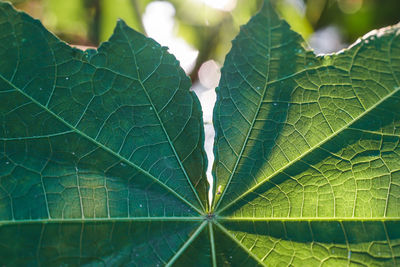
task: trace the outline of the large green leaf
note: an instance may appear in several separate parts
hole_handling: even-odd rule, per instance
[[[82,264],[91,263],[153,265],[167,263],[200,225],[207,206],[207,186],[205,176],[206,161],[203,146],[202,115],[197,97],[189,90],[190,82],[174,57],[154,41],[128,28],[123,22],[119,22],[112,37],[97,50],[81,51],[70,47],[45,30],[42,25],[25,14],[16,12],[9,4],[0,3],[0,122],[0,264],[31,266],[37,265]]]
[[[305,48],[301,37],[290,29],[287,23],[279,19],[267,2],[260,13],[243,27],[226,59],[218,92],[218,99],[214,113],[216,135],[214,172],[216,177],[216,187],[222,191],[217,193],[213,206],[221,225],[234,241],[261,263],[271,266],[284,265],[310,266],[323,264],[336,266],[353,264],[378,265],[395,265],[400,263],[400,82],[400,26],[395,26],[372,32],[360,40],[350,48],[333,55],[317,56]]]
[[[215,196],[210,209],[207,201],[206,162],[203,146],[202,114],[197,98],[189,91],[190,83],[174,57],[154,41],[128,28],[123,22],[119,22],[110,40],[95,50],[81,51],[70,47],[52,35],[37,21],[15,10],[8,4],[0,2],[0,264],[7,266],[172,266],[298,266],[399,265],[400,258],[400,26],[395,26],[373,32],[345,51],[331,56],[316,56],[305,48],[301,37],[276,15],[269,3],[243,28],[234,42],[223,69],[214,116],[216,129],[215,160]]]

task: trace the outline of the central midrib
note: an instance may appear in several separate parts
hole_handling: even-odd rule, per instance
[[[204,216],[157,216],[153,217],[115,217],[85,218],[56,218],[28,219],[6,220],[0,220],[0,227],[2,226],[24,224],[40,224],[63,223],[80,223],[103,222],[115,223],[120,222],[164,222],[200,222],[207,221],[212,223],[227,222],[306,222],[383,222],[387,222],[400,221],[400,217],[237,217],[219,216],[211,219]]]
[[[8,225],[31,224],[35,224],[68,223],[82,223],[103,222],[115,223],[118,222],[155,222],[159,221],[161,222],[165,221],[166,222],[170,221],[175,222],[180,222],[178,221],[187,222],[191,221],[194,222],[200,222],[206,220],[203,216],[183,217],[175,217],[171,216],[171,217],[116,217],[107,218],[109,217],[93,218],[66,218],[46,219],[48,218],[42,219],[32,219],[10,220],[0,220],[0,227]]]
[[[330,222],[353,221],[371,222],[378,221],[376,222],[394,221],[400,221],[400,217],[237,217],[219,216],[215,219],[218,221],[229,221],[238,222],[242,221],[246,222],[250,221],[255,222],[259,221],[268,222],[312,222],[312,221],[319,222]]]

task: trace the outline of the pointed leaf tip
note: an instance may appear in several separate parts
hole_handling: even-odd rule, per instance
[[[264,0],[261,7],[260,12],[274,12],[272,13],[276,14],[276,12],[274,8],[272,6],[271,2],[268,0]]]
[[[117,26],[127,26],[126,22],[122,19],[120,18],[118,18],[117,21]]]

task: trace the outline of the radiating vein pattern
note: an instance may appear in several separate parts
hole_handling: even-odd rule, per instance
[[[279,184],[294,181],[290,190],[295,194],[321,191],[321,201],[332,201],[336,190],[345,195],[345,191],[367,190],[378,180],[380,194],[369,197],[384,201],[391,194],[395,196],[399,183],[396,173],[399,169],[395,162],[399,162],[398,143],[400,120],[399,99],[400,83],[400,40],[398,27],[388,28],[365,37],[350,49],[336,55],[316,57],[310,52],[305,52],[300,37],[291,31],[287,24],[271,15],[271,9],[265,8],[246,25],[233,43],[233,47],[227,58],[222,74],[214,116],[216,123],[216,140],[215,151],[217,159],[214,168],[218,187],[226,188],[216,206],[220,210],[231,205],[260,186],[275,186],[277,191],[285,191]],[[362,192],[360,196],[355,196],[350,202],[341,196],[336,196],[338,206],[354,206],[357,197],[362,202],[368,201],[365,194],[375,194]],[[300,172],[302,168],[294,168],[298,165],[308,165],[309,173],[303,173],[301,182],[292,172]],[[359,172],[371,164],[368,177]],[[332,158],[331,162],[321,160],[328,157]],[[272,197],[274,203],[279,206],[279,201]],[[276,193],[271,192],[266,201]],[[299,205],[311,199],[307,197]],[[395,197],[391,201],[398,205]],[[332,175],[342,177],[337,180]],[[347,189],[339,189],[340,184]],[[378,179],[380,175],[387,178]]]
[[[95,50],[83,51],[71,48],[50,33],[37,21],[15,10],[8,4],[0,2],[0,266],[11,266],[240,266],[400,266],[400,24],[372,32],[338,54],[316,56],[305,48],[303,39],[278,17],[268,0],[263,7],[241,30],[225,60],[214,115],[216,134],[214,171],[216,192],[211,210],[207,203],[206,159],[203,147],[204,137],[200,105],[195,95],[189,91],[190,81],[175,58],[156,42],[132,30],[120,20],[110,40]]]
[[[0,266],[164,266],[182,250],[200,228],[201,215],[207,207],[207,182],[204,178],[206,165],[203,143],[202,113],[197,98],[189,91],[190,81],[175,58],[156,42],[134,31],[120,20],[110,40],[96,50],[81,51],[70,47],[48,32],[39,22],[13,9],[9,4],[0,1]]]
[[[223,190],[217,195],[213,205],[221,230],[232,242],[232,247],[238,247],[257,261],[252,265],[279,266],[398,266],[400,261],[400,127],[400,29],[398,25],[372,32],[362,38],[349,48],[337,54],[317,56],[305,49],[302,38],[290,30],[289,26],[276,15],[269,3],[265,3],[263,9],[244,26],[234,41],[223,68],[214,115],[216,134],[214,172],[217,186]]]
[[[69,47],[45,30],[41,24],[24,14],[15,12],[8,4],[0,3],[1,60],[7,63],[0,66],[0,184],[0,220],[7,220],[47,218],[61,218],[163,216],[192,216],[195,208],[199,211],[206,205],[204,171],[205,161],[202,147],[203,139],[201,113],[198,102],[189,90],[190,82],[174,57],[155,42],[128,28],[123,22],[119,22],[111,39],[97,50],[82,51]]]

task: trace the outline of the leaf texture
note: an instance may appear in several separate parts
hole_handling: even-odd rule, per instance
[[[210,207],[207,200],[206,159],[203,147],[204,137],[200,105],[195,95],[189,91],[190,81],[179,66],[179,62],[156,42],[138,33],[119,21],[111,38],[96,50],[83,51],[72,48],[47,31],[39,22],[15,10],[8,4],[0,2],[0,264],[6,266],[336,266],[397,266],[400,259],[400,25],[371,32],[347,49],[332,55],[317,56],[307,49],[303,39],[276,15],[269,1],[265,1],[263,9],[242,28],[225,60],[214,115],[215,130],[214,197]]]
[[[69,264],[144,265],[164,265],[174,256],[200,225],[201,215],[207,208],[206,158],[203,148],[204,137],[200,105],[193,92],[189,92],[190,82],[175,58],[156,42],[130,29],[122,21],[118,22],[112,37],[97,50],[82,51],[72,48],[49,33],[39,22],[22,13],[16,12],[8,3],[0,3],[0,59],[0,194],[1,264],[24,266]]]
[[[217,186],[222,190],[216,196],[213,205],[218,221],[235,242],[241,245],[262,264],[269,266],[287,265],[294,266],[397,265],[400,261],[400,237],[398,233],[400,214],[400,146],[400,29],[398,25],[371,32],[348,49],[332,55],[316,56],[306,48],[303,39],[278,17],[269,4],[265,3],[263,9],[243,27],[235,40],[224,64],[214,115],[216,134],[214,172]]]

